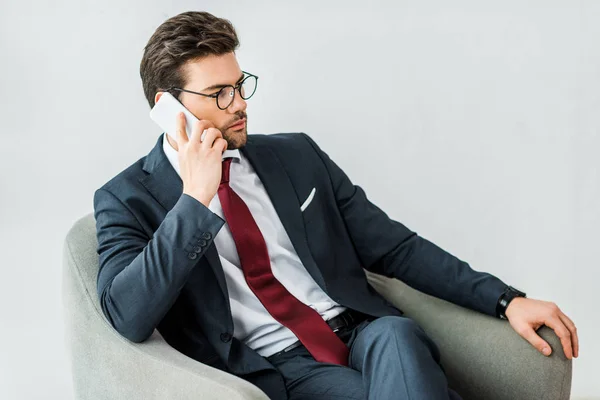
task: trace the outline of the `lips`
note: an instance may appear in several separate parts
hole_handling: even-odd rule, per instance
[[[229,129],[233,129],[236,130],[244,128],[246,123],[246,118],[244,118],[238,121],[234,124],[229,127]]]

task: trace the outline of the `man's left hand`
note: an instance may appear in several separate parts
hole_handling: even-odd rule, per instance
[[[565,356],[570,360],[574,357],[578,357],[579,353],[579,345],[577,332],[577,328],[571,319],[564,314],[555,303],[521,297],[517,297],[510,302],[505,312],[505,314],[514,330],[543,354],[549,356],[552,351],[550,345],[535,332],[543,325],[550,327],[557,334],[562,344]]]

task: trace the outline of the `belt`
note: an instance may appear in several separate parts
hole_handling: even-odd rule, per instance
[[[369,316],[354,310],[348,309],[347,310],[336,316],[326,321],[333,331],[333,332],[337,332],[344,328],[352,327],[356,326],[360,322],[368,318]],[[267,357],[268,358],[272,358],[287,352],[298,347],[302,345],[301,341],[297,339],[297,341],[280,351],[274,354]]]

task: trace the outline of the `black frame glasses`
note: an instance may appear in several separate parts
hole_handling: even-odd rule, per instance
[[[258,82],[258,76],[252,74],[245,71],[242,71],[246,76],[238,83],[234,86],[230,85],[227,85],[221,88],[218,92],[211,94],[206,94],[193,91],[176,87],[172,87],[166,90],[168,92],[174,91],[191,93],[194,94],[210,98],[214,98],[219,109],[224,110],[228,108],[233,102],[235,97],[235,92],[237,91],[242,99],[247,100],[252,97],[256,90]],[[242,94],[242,87],[248,79],[254,79],[254,88],[250,94]],[[229,89],[229,96],[227,97],[229,102],[226,106],[219,104],[219,99],[224,92],[224,91]]]

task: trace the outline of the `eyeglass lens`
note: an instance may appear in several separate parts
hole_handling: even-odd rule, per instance
[[[242,99],[246,100],[250,98],[254,93],[256,89],[257,84],[257,80],[255,76],[249,75],[240,83],[239,90]],[[217,98],[217,106],[222,109],[226,109],[233,101],[235,94],[235,90],[233,86],[224,86],[219,92]]]

